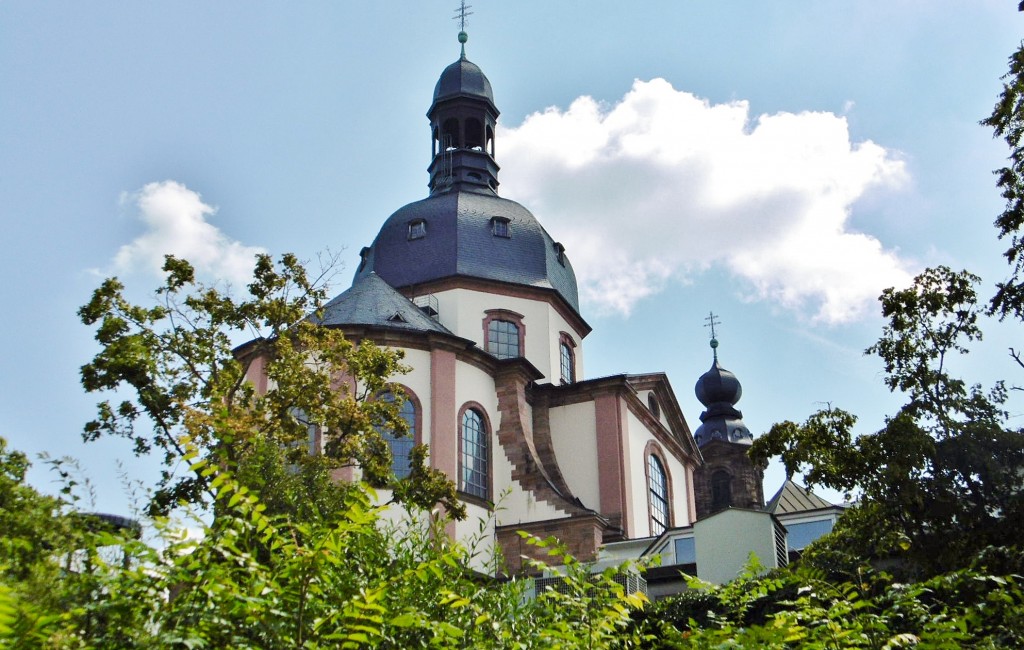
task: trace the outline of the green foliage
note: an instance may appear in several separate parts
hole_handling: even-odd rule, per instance
[[[609,568],[599,573],[592,573],[590,567],[580,562],[569,553],[566,547],[553,537],[542,539],[520,531],[521,535],[529,545],[544,549],[549,560],[553,560],[555,567],[533,560],[526,560],[537,572],[546,572],[558,580],[557,585],[548,587],[538,594],[534,610],[534,620],[542,625],[547,638],[545,642],[556,647],[604,648],[613,647],[632,647],[642,639],[628,632],[632,624],[631,613],[642,610],[648,601],[642,592],[626,593],[624,586],[615,580],[617,576],[636,570],[635,566],[627,565]]]
[[[654,602],[651,607],[638,611],[634,618],[641,626],[652,626],[669,625],[680,631],[689,631],[708,627],[725,613],[726,606],[713,589],[701,588],[692,588],[671,597]]]
[[[8,450],[6,439],[0,437],[0,531],[4,532],[0,540],[0,575],[20,580],[26,579],[30,567],[36,566],[44,556],[69,533],[67,522],[57,516],[61,505],[60,500],[40,494],[23,482],[30,464],[24,453]]]
[[[1020,233],[1024,220],[1024,139],[1024,43],[1009,57],[1009,71],[1003,78],[1003,88],[990,116],[981,123],[992,128],[995,136],[1004,139],[1010,151],[1008,165],[995,171],[998,186],[1006,203],[1004,209],[995,222],[1000,238],[1010,238],[1010,247],[1003,253],[1012,268],[1011,278],[997,285],[997,292],[991,303],[993,311],[1003,316],[1010,315],[1024,319],[1024,260],[1024,239]]]
[[[0,647],[37,648],[520,648],[638,648],[641,637],[627,630],[631,613],[645,604],[642,596],[625,594],[615,580],[615,569],[596,576],[549,540],[530,540],[564,563],[563,577],[566,595],[548,591],[536,599],[528,598],[529,580],[496,582],[473,571],[471,551],[445,538],[446,521],[414,508],[400,524],[386,524],[369,488],[353,483],[337,495],[341,508],[307,519],[269,512],[262,500],[227,468],[207,463],[195,441],[181,437],[177,442],[191,471],[208,477],[217,515],[211,524],[196,516],[189,524],[199,537],[161,518],[155,521],[160,540],[156,546],[108,531],[89,532],[83,524],[79,541],[21,561],[19,573],[7,573],[0,581]],[[18,576],[31,574],[34,565],[59,568],[70,551],[75,558],[73,569],[52,571],[50,587],[56,599],[35,601]],[[309,481],[324,489],[334,484],[327,475]],[[37,513],[42,525],[50,514]],[[31,495],[34,490],[16,482]]]
[[[881,298],[883,314],[888,321],[878,342],[867,350],[882,359],[889,387],[906,395],[907,403],[876,433],[853,436],[854,416],[831,407],[814,414],[804,424],[780,423],[755,442],[751,453],[758,461],[780,455],[790,475],[804,471],[807,482],[859,494],[859,503],[841,519],[830,544],[868,558],[903,557],[912,561],[911,567],[933,573],[962,567],[962,559],[987,546],[1013,544],[1024,521],[1024,432],[1008,427],[1003,405],[1008,393],[1000,382],[988,391],[968,385],[948,372],[952,360],[968,351],[968,344],[981,339],[975,276],[941,267],[923,272],[906,290],[886,289]]]
[[[81,369],[82,385],[89,391],[132,395],[116,404],[106,399],[99,404],[97,418],[85,426],[86,441],[110,434],[132,440],[136,454],[161,453],[165,466],[149,507],[150,514],[164,514],[182,502],[200,506],[212,502],[211,473],[174,473],[185,453],[178,440],[186,434],[208,463],[238,467],[238,477],[251,487],[262,489],[270,512],[321,511],[336,507],[338,495],[313,495],[302,483],[305,475],[320,476],[343,467],[356,466],[370,486],[391,488],[396,499],[426,508],[440,503],[459,518],[466,513],[449,479],[426,464],[426,448],[413,452],[413,475],[398,482],[392,474],[390,451],[379,430],[407,433],[407,425],[398,413],[402,401],[374,399],[386,390],[402,397],[389,381],[405,371],[400,352],[377,347],[367,340],[355,346],[336,329],[317,325],[306,316],[318,313],[326,296],[322,276],[312,279],[294,256],[284,255],[276,264],[267,256],[259,256],[247,294],[241,299],[196,281],[193,269],[186,261],[167,256],[164,283],[156,292],[157,304],[148,308],[130,303],[117,279],[107,279],[79,312],[82,322],[94,327],[101,350]],[[308,454],[310,426],[323,433],[323,454]],[[263,374],[269,389],[258,392],[250,379]],[[232,337],[251,338],[250,342],[233,350]]]
[[[894,648],[914,646],[933,648],[986,648],[1019,647],[1024,643],[1024,595],[1019,574],[1001,575],[966,568],[913,584],[896,583],[889,575],[861,568],[847,580],[833,581],[815,569],[805,565],[757,577],[754,566],[737,580],[721,587],[703,585],[656,603],[652,609],[634,616],[641,631],[657,630],[656,640],[648,648],[713,648],[736,647],[796,648]],[[981,555],[996,555],[1018,566],[1024,558],[1016,549],[988,549]]]
[[[28,640],[44,637],[56,618],[51,612],[59,605],[52,589],[53,582],[59,575],[59,567],[47,561],[56,549],[66,548],[65,541],[78,537],[71,521],[61,515],[62,503],[59,499],[40,494],[24,482],[30,463],[22,452],[8,450],[6,439],[0,437],[0,639]]]

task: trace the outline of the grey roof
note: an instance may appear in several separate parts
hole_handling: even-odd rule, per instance
[[[463,55],[459,60],[446,67],[439,78],[434,91],[433,100],[434,104],[446,99],[458,97],[476,97],[488,100],[493,106],[494,98],[490,82],[479,67],[467,59]]]
[[[319,318],[315,315],[309,317],[314,323],[331,326],[360,325],[419,331],[429,331],[451,334],[449,330],[419,309],[416,305],[389,285],[375,273],[369,273],[356,279],[351,288],[334,298],[325,305]]]
[[[766,506],[766,510],[775,515],[795,513],[837,507],[833,504],[818,496],[806,488],[797,484],[791,480],[787,479],[779,490]]]
[[[563,254],[561,263],[555,242],[530,212],[520,204],[486,192],[452,191],[435,195],[400,208],[384,224],[371,246],[364,251],[362,265],[355,275],[357,280],[374,272],[393,287],[401,288],[454,276],[466,276],[516,284],[553,289],[579,314],[577,279],[567,256]],[[492,217],[508,218],[510,234],[508,238],[495,236],[492,231]],[[409,240],[409,223],[420,220],[425,221],[425,236]]]

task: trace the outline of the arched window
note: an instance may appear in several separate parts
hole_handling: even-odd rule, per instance
[[[295,407],[289,409],[290,416],[301,426],[305,428],[306,432],[305,441],[297,440],[288,446],[292,448],[300,448],[305,447],[309,455],[316,455],[320,453],[321,449],[321,436],[319,426],[308,417],[305,410]]]
[[[459,121],[455,118],[448,118],[442,125],[442,137],[441,150],[444,151],[460,147]]]
[[[408,433],[398,437],[393,431],[380,427],[376,428],[388,444],[392,457],[392,471],[396,478],[406,478],[410,472],[410,454],[416,443],[417,427],[417,409],[412,395],[407,392],[407,397],[400,406],[399,415],[408,424]],[[381,395],[379,399],[389,402],[393,402],[397,399],[394,394],[389,391]]]
[[[574,349],[575,344],[569,335],[562,333],[560,336],[559,354],[560,362],[560,378],[562,384],[570,384],[576,382],[575,357]]]
[[[728,507],[732,505],[731,492],[731,477],[727,471],[721,469],[714,472],[711,477],[712,510],[717,511]]]
[[[467,118],[465,125],[465,131],[466,148],[483,151],[485,136],[483,124],[478,119],[472,118]]]
[[[482,414],[476,408],[467,408],[462,414],[460,430],[460,468],[459,489],[463,492],[484,499],[489,499],[489,461],[487,425]]]
[[[654,416],[656,418],[660,418],[661,412],[660,405],[657,398],[653,392],[648,394],[648,406],[650,411]]]
[[[647,473],[649,493],[649,507],[651,534],[656,536],[665,531],[670,525],[670,506],[667,474],[661,461],[655,453],[649,453],[647,459]]]
[[[498,309],[485,311],[486,317],[484,321],[484,334],[487,352],[500,359],[514,358],[523,356],[524,330],[522,320],[522,315],[508,310]]]

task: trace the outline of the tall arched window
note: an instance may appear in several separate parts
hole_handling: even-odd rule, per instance
[[[560,355],[560,378],[562,384],[570,384],[576,382],[575,355],[574,351],[575,343],[569,335],[562,333],[560,336],[560,343],[559,347]]]
[[[441,150],[443,151],[457,148],[461,146],[461,140],[459,130],[459,124],[457,118],[450,118],[445,120],[442,126],[442,141]]]
[[[711,477],[712,510],[720,510],[728,507],[732,505],[731,492],[731,477],[727,471],[721,469],[715,471]]]
[[[378,431],[388,444],[392,457],[392,472],[399,479],[406,478],[410,472],[410,454],[416,442],[417,428],[417,407],[410,393],[400,407],[399,416],[408,424],[408,434],[401,436],[396,436],[393,431],[378,427]],[[389,391],[381,395],[379,399],[390,402],[394,402],[396,398],[394,394]]]
[[[661,461],[654,453],[649,453],[647,464],[647,473],[649,493],[649,503],[651,534],[656,536],[665,531],[670,525],[670,506],[667,474]]]
[[[482,151],[485,143],[485,134],[483,124],[478,120],[474,118],[467,118],[465,125],[465,147],[468,148]]]
[[[289,409],[290,414],[295,421],[306,429],[306,438],[304,442],[297,440],[288,446],[292,448],[300,448],[305,447],[310,455],[317,455],[321,450],[320,430],[318,425],[310,420],[305,411],[300,408],[293,407]]]
[[[460,470],[459,489],[463,492],[484,499],[489,499],[489,468],[488,435],[486,423],[481,413],[474,408],[469,408],[464,411],[461,419],[460,450]]]

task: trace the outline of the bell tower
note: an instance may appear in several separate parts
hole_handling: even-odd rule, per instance
[[[479,67],[466,58],[465,47],[468,36],[464,30],[457,35],[462,46],[460,59],[446,68],[436,84],[432,104],[427,114],[430,121],[432,136],[432,161],[428,169],[430,180],[429,184],[431,195],[446,193],[453,189],[496,194],[498,185],[497,176],[499,168],[495,160],[495,128],[499,112],[495,105],[490,82]]]
[[[706,409],[700,416],[701,424],[695,432],[694,437],[704,459],[704,464],[695,471],[694,478],[696,508],[698,519],[730,507],[761,510],[764,506],[763,481],[764,468],[754,464],[747,454],[754,437],[742,420],[742,413],[734,407],[742,395],[742,387],[735,375],[721,366],[717,356],[718,341],[715,336],[716,317],[712,314],[707,318],[712,335],[710,343],[713,353],[713,366],[699,378],[695,387],[696,396]]]

